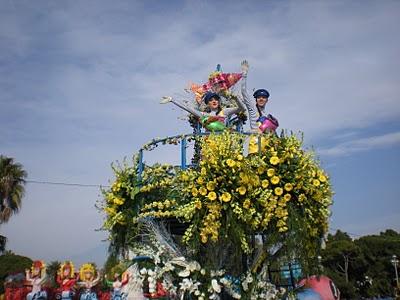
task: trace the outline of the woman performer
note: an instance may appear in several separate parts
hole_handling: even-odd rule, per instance
[[[47,295],[46,291],[42,290],[42,284],[47,280],[45,264],[43,261],[39,261],[34,261],[32,265],[31,270],[27,269],[25,270],[26,276],[26,281],[28,281],[32,286],[32,290],[27,296],[27,300],[32,300],[47,299]]]
[[[268,102],[270,94],[267,90],[263,89],[259,89],[254,92],[253,96],[255,99],[255,101],[251,100],[247,92],[247,75],[249,67],[249,63],[245,60],[241,63],[242,71],[242,77],[241,90],[244,103],[248,111],[251,131],[257,133],[274,132],[279,125],[278,120],[274,118],[271,114],[266,115],[265,110],[266,105]],[[256,137],[252,137],[250,140],[249,150],[249,154],[258,152],[258,142]],[[261,145],[263,149],[265,146],[265,140],[266,139],[262,138]]]
[[[72,300],[75,294],[75,290],[74,287],[78,279],[79,274],[75,275],[74,270],[74,266],[72,262],[70,261],[66,261],[60,267],[57,277],[56,282],[60,285],[61,293],[61,299],[64,300]]]
[[[205,113],[199,110],[188,106],[175,100],[171,97],[163,97],[162,104],[166,103],[171,102],[186,111],[190,113],[199,118],[201,123],[207,130],[212,131],[221,131],[226,128],[226,124],[229,119],[230,115],[236,114],[242,111],[245,111],[245,107],[242,102],[238,100],[238,98],[234,97],[235,102],[239,106],[231,108],[221,108],[221,99],[219,95],[213,92],[208,92],[203,96],[203,100],[207,105]]]
[[[113,300],[117,300],[126,299],[127,295],[126,294],[122,292],[122,287],[126,285],[129,281],[129,274],[127,273],[123,273],[122,276],[118,273],[114,273],[114,280],[113,282],[107,281],[107,284],[113,288],[113,290],[111,294],[111,299]]]
[[[92,290],[93,287],[97,285],[100,279],[100,278],[99,274],[95,279],[95,275],[96,271],[93,265],[89,263],[85,263],[87,264],[82,265],[79,272],[79,276],[80,280],[77,284],[79,284],[77,285],[84,288],[84,289],[80,296],[80,300],[97,300],[97,294],[93,291]]]

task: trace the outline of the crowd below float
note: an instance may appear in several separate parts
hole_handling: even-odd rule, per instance
[[[127,268],[108,277],[99,273],[91,263],[83,264],[77,273],[71,261],[62,264],[56,278],[57,288],[48,289],[45,265],[42,261],[34,261],[31,270],[27,270],[23,287],[6,288],[6,300],[73,299],[85,300],[160,299],[222,299],[283,299],[336,300],[341,297],[333,282],[326,276],[308,276],[284,289],[275,288],[268,277],[268,259],[283,257],[282,253],[310,252],[315,257],[328,228],[329,208],[332,194],[327,176],[310,155],[301,149],[301,142],[293,136],[279,137],[276,131],[279,126],[277,118],[268,113],[266,107],[271,95],[266,89],[257,89],[250,98],[247,88],[248,62],[243,60],[240,73],[223,73],[219,64],[205,84],[191,84],[186,91],[192,95],[192,102],[169,96],[162,97],[161,104],[171,103],[189,113],[189,119],[197,134],[201,132],[200,126],[209,136],[202,140],[197,170],[151,169],[141,180],[145,180],[160,171],[166,172],[158,182],[144,184],[139,190],[130,182],[121,182],[118,176],[111,189],[106,192],[104,209],[106,216],[104,228],[116,236],[121,228],[126,231],[128,221],[134,220],[136,227],[145,227],[150,238],[142,240],[129,250],[134,254]],[[142,201],[141,208],[122,207],[140,193],[151,196],[153,191],[171,191],[171,186],[183,189],[171,195],[178,198],[146,203]],[[172,218],[182,220],[187,225],[176,243],[171,232],[166,232],[156,220]],[[246,154],[234,144],[242,143],[241,139],[229,132],[242,132],[245,121],[249,122],[250,132]],[[235,93],[232,88],[240,81],[240,92]],[[140,269],[140,264],[144,262],[153,266]],[[286,254],[286,260],[301,258]],[[236,231],[229,227],[231,221],[237,226]],[[122,189],[128,190],[130,199],[122,199],[127,195]],[[213,177],[219,170],[225,176]],[[235,176],[238,172],[236,182],[228,176]],[[300,170],[292,170],[293,166],[299,166]],[[226,190],[217,191],[217,185]],[[278,158],[278,152],[286,156]],[[236,183],[237,187],[227,190]],[[178,197],[185,200],[180,204]],[[293,271],[289,268],[292,281]],[[295,241],[292,245],[287,240]],[[259,244],[256,250],[256,239]],[[228,153],[231,157],[223,157]]]

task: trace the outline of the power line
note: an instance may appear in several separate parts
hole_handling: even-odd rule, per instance
[[[47,181],[29,180],[25,180],[26,183],[40,184],[51,185],[71,186],[82,187],[94,187],[98,188],[105,187],[111,187],[107,185],[93,184],[74,183],[60,182]]]

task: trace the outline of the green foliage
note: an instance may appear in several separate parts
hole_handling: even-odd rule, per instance
[[[333,279],[341,292],[343,298],[349,298],[351,299],[365,297],[389,296],[393,295],[394,266],[390,262],[392,255],[400,256],[400,234],[393,230],[387,230],[377,235],[364,236],[353,241],[345,232],[338,231],[333,235],[329,235],[326,249],[322,252],[324,272]],[[346,266],[346,260],[348,265]]]
[[[30,258],[14,254],[14,253],[7,251],[7,252],[0,256],[0,294],[4,292],[4,281],[7,276],[8,275],[12,274],[21,273],[25,274],[25,269],[26,269],[30,268],[32,264],[32,260]]]
[[[46,271],[48,278],[48,282],[50,287],[57,287],[56,279],[57,273],[60,268],[61,264],[61,262],[57,261],[53,261],[48,264],[47,263]]]
[[[0,224],[6,222],[10,219],[11,215],[18,212],[21,206],[21,200],[23,196],[25,191],[24,187],[25,181],[27,174],[22,165],[18,163],[15,163],[13,158],[5,157],[7,156],[0,155]]]

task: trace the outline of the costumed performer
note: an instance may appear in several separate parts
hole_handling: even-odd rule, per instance
[[[61,297],[60,299],[67,300],[72,300],[75,294],[75,285],[79,278],[79,274],[75,274],[74,270],[74,266],[72,262],[70,261],[65,261],[60,267],[56,280],[60,287]]]
[[[114,273],[114,281],[111,281],[113,282],[107,280],[107,285],[113,288],[111,295],[111,299],[113,300],[117,300],[126,299],[127,295],[126,294],[122,292],[122,287],[126,285],[129,281],[129,273],[125,272],[122,275],[118,273]]]
[[[255,101],[250,98],[247,92],[247,75],[249,67],[249,63],[245,60],[241,63],[242,73],[241,91],[244,103],[248,111],[249,117],[250,127],[251,131],[255,133],[274,132],[279,125],[278,120],[270,114],[267,115],[265,111],[266,104],[268,103],[270,95],[268,91],[264,89],[259,89],[254,92],[253,96],[255,99]],[[257,137],[253,137],[250,139],[249,150],[249,154],[258,152],[258,141]],[[261,138],[261,147],[264,148],[265,146],[265,138]]]
[[[212,131],[221,131],[225,129],[228,121],[231,115],[236,114],[242,111],[245,111],[246,108],[240,100],[236,97],[233,98],[237,105],[237,107],[227,108],[222,108],[221,104],[221,100],[220,96],[216,93],[212,92],[208,92],[204,94],[203,99],[207,106],[205,112],[199,110],[179,102],[171,97],[163,97],[161,103],[164,104],[170,102],[199,118],[201,123],[207,130]]]
[[[93,265],[89,263],[85,263],[87,264],[82,265],[79,271],[79,275],[80,281],[76,284],[79,286],[84,288],[83,292],[81,292],[80,299],[81,300],[97,300],[97,294],[91,289],[99,283],[100,277],[98,273],[96,278],[96,271]]]
[[[32,300],[47,299],[47,292],[43,290],[42,289],[42,284],[46,281],[47,277],[46,272],[46,267],[44,262],[40,260],[36,260],[32,264],[31,270],[27,269],[25,270],[26,276],[26,281],[28,281],[32,286],[32,290],[27,296],[27,300]]]

